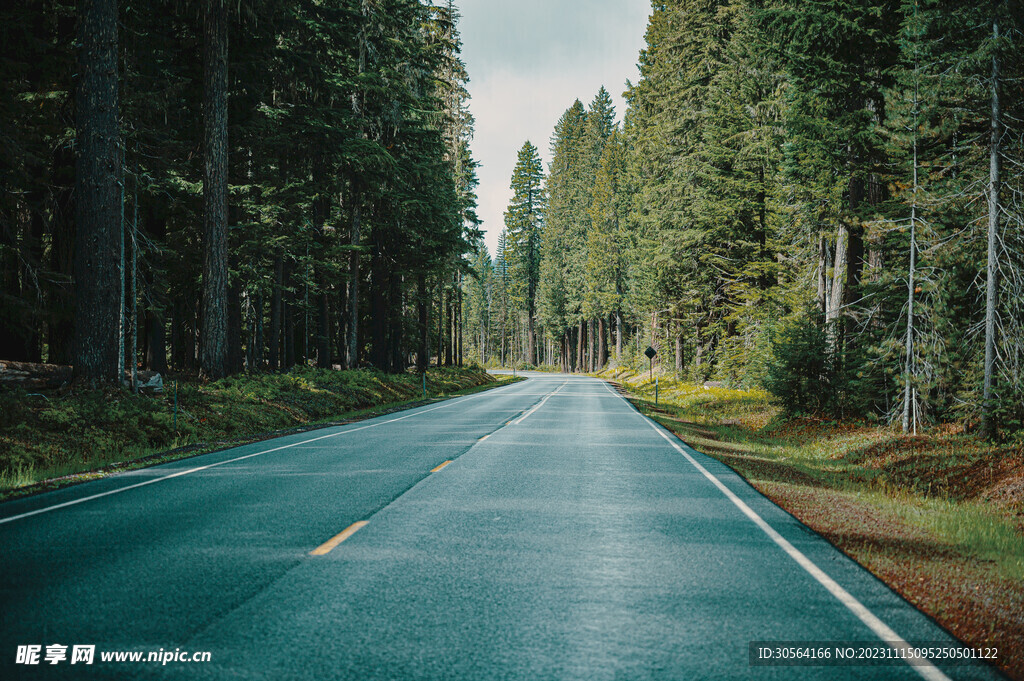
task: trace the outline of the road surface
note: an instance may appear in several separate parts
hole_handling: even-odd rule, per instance
[[[446,680],[845,679],[999,679],[988,666],[910,665],[902,661],[883,666],[750,666],[750,642],[854,642],[900,651],[902,642],[952,642],[938,626],[719,463],[692,450],[641,415],[601,380],[563,375],[534,375],[524,382],[357,423],[283,437],[125,474],[0,505],[0,679],[41,678]],[[102,661],[103,653],[158,652],[157,662]],[[75,645],[95,646],[93,664],[70,663]],[[39,646],[38,665],[19,663],[31,658],[31,645]],[[196,653],[209,653],[209,661],[190,661]]]

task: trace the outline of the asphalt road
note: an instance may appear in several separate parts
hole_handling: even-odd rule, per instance
[[[901,642],[953,642],[944,631],[811,531],[767,500],[726,467],[690,449],[645,418],[601,380],[538,374],[521,383],[350,425],[297,434],[121,475],[0,505],[0,678],[291,679],[399,680],[688,679],[999,679],[988,666],[913,666],[900,661],[884,666],[751,666],[747,649],[751,641],[857,641],[884,651],[901,649]],[[210,652],[210,662],[102,662],[102,651]],[[40,665],[17,664],[18,646],[40,645]],[[70,663],[73,645],[95,645],[94,664]],[[44,662],[50,644],[67,645],[67,660]]]

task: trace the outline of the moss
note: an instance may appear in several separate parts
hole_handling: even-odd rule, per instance
[[[417,374],[386,374],[370,370],[338,371],[299,367],[288,373],[238,375],[207,383],[192,379],[167,380],[162,396],[132,395],[119,390],[54,393],[41,398],[18,389],[0,388],[0,490],[8,490],[62,475],[66,475],[149,456],[173,447],[236,440],[283,429],[308,426],[366,410],[422,398],[422,378]],[[427,391],[431,398],[492,384],[496,379],[478,367],[461,368],[431,368],[427,375]],[[175,392],[177,396],[177,422],[175,427]]]

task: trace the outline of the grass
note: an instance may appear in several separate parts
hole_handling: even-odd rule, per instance
[[[421,377],[413,373],[390,375],[368,370],[336,371],[302,367],[286,373],[235,376],[208,383],[188,378],[166,384],[164,395],[132,395],[122,391],[54,392],[41,399],[18,389],[0,388],[0,499],[96,478],[114,472],[195,455],[236,443],[337,422],[355,420],[423,402]],[[430,399],[473,392],[504,382],[475,367],[471,368],[431,368],[427,374],[427,392]],[[175,390],[177,394],[177,416],[175,420]]]
[[[729,465],[763,493],[839,547],[965,641],[977,645],[998,641],[1006,652],[999,665],[1015,678],[1024,679],[1024,454],[1020,443],[993,444],[949,424],[912,437],[893,428],[809,418],[786,419],[767,393],[696,385],[660,375],[655,405],[655,385],[646,374],[619,369],[600,374],[623,385],[639,408],[697,449]]]

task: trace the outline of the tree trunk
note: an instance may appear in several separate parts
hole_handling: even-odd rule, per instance
[[[594,341],[597,334],[594,333],[594,319],[592,316],[587,322],[587,373],[594,371],[594,366],[596,359],[594,355],[595,349],[595,345]]]
[[[388,352],[386,337],[388,317],[391,312],[388,308],[385,297],[387,293],[385,277],[385,266],[379,229],[371,229],[370,240],[372,250],[370,264],[370,287],[369,291],[370,311],[371,345],[370,360],[374,367],[385,372],[389,371]]]
[[[704,347],[704,343],[702,329],[699,324],[696,329],[696,336],[694,360],[695,366],[699,371],[702,365]]]
[[[337,317],[337,336],[335,339],[335,350],[339,365],[343,370],[346,366],[346,353],[348,332],[347,313],[347,285],[343,281],[337,288],[336,309],[334,311]]]
[[[271,371],[277,371],[281,365],[283,357],[281,353],[281,327],[284,323],[284,297],[282,293],[284,286],[284,255],[279,248],[274,257],[274,287],[270,296],[270,345],[267,357],[267,363]]]
[[[75,319],[74,372],[77,380],[91,386],[118,381],[118,274],[117,251],[120,209],[117,175],[120,164],[118,116],[117,32],[118,12],[116,0],[79,0],[78,71],[76,95],[76,145],[78,151],[75,186]]]
[[[905,377],[904,406],[902,418],[902,430],[905,434],[910,431],[912,416],[915,412],[912,408],[914,402],[913,377],[915,370],[914,345],[913,340],[915,318],[914,318],[916,262],[916,230],[918,183],[918,128],[917,121],[918,99],[918,89],[916,79],[917,64],[915,63],[914,115],[913,136],[913,158],[910,245],[908,280],[907,324],[905,343]],[[916,434],[916,419],[914,419],[914,430]]]
[[[622,330],[623,322],[621,311],[616,311],[615,315],[616,337],[616,359],[617,361],[621,359],[623,344],[623,334]]]
[[[296,363],[295,338],[297,331],[297,325],[295,319],[294,291],[289,291],[284,296],[282,317],[283,325],[282,334],[283,338],[282,359],[282,369],[287,370],[291,369]],[[288,266],[285,272],[286,287],[290,288],[293,281],[292,268]]]
[[[463,353],[464,349],[463,344],[463,301],[462,276],[460,272],[458,276],[459,283],[457,291],[457,365],[461,368],[464,364],[464,360]]]
[[[990,168],[988,210],[988,232],[986,296],[984,380],[982,413],[983,419],[982,430],[986,437],[993,438],[998,432],[994,413],[995,405],[995,360],[997,289],[998,285],[998,239],[1000,198],[1000,140],[999,63],[997,54],[993,54],[992,61],[990,137]],[[993,19],[993,40],[998,42],[999,36],[998,22]]]
[[[55,145],[52,163],[52,198],[50,268],[54,275],[49,290],[49,306],[50,315],[47,320],[48,363],[68,365],[73,364],[74,330],[74,302],[73,283],[75,230],[74,225],[75,204],[74,199],[76,158],[72,145],[60,144]],[[70,16],[57,21],[57,45],[70,45],[75,38],[75,18]],[[68,103],[74,111],[73,95]]]
[[[59,166],[70,165],[66,172],[71,176],[68,181],[70,186],[61,185],[56,189],[51,232],[50,267],[55,277],[50,289],[50,303],[51,315],[48,322],[48,359],[49,363],[71,365],[73,360],[74,323],[73,319],[74,297],[72,286],[74,242],[75,238],[73,193],[74,177],[74,161],[69,154],[62,154],[69,157],[66,161],[58,161]]]
[[[131,237],[131,259],[129,297],[130,305],[130,312],[127,318],[130,322],[128,344],[129,349],[128,356],[130,360],[128,367],[130,378],[129,385],[134,393],[136,384],[138,359],[138,301],[137,278],[138,244],[138,193],[136,184],[133,200],[133,213]]]
[[[449,367],[453,366],[454,356],[453,328],[454,321],[453,308],[453,303],[454,291],[447,291],[445,297],[445,313],[446,317],[445,332],[446,337],[445,342],[445,366]]]
[[[360,195],[358,191],[354,191],[354,196],[350,232],[350,244],[353,248],[349,254],[349,262],[346,301],[347,305],[346,320],[346,326],[347,336],[345,344],[345,355],[343,359],[343,367],[351,369],[358,368],[359,360],[359,341],[358,336],[359,314],[360,258],[360,254],[357,249],[361,241],[361,216]]]
[[[227,190],[228,175],[227,120],[227,81],[228,57],[227,8],[225,0],[206,0],[204,10],[203,96],[204,142],[204,230],[203,295],[200,350],[202,375],[214,379],[226,376],[228,369],[228,299]]]
[[[332,364],[331,359],[331,330],[330,303],[322,253],[326,250],[326,241],[325,224],[329,210],[328,193],[322,189],[326,179],[325,164],[322,157],[318,157],[314,160],[313,171],[313,182],[319,193],[313,204],[313,224],[320,252],[316,258],[315,275],[318,307],[316,347],[316,359],[318,368],[330,368]]]
[[[562,371],[567,374],[572,370],[570,358],[570,354],[569,329],[562,329]]]
[[[845,281],[847,274],[847,249],[849,232],[846,224],[841,222],[838,229],[830,299],[827,307],[825,320],[826,322],[828,349],[833,359],[838,358],[840,336],[839,319],[845,296]]]
[[[18,387],[26,389],[60,388],[70,383],[72,379],[72,367],[65,365],[59,365],[0,360],[0,385]]]
[[[445,318],[444,299],[444,288],[443,283],[439,283],[438,288],[438,298],[437,302],[438,306],[437,313],[438,324],[437,325],[437,366],[440,367],[443,365],[444,342],[444,322]]]
[[[264,316],[264,301],[262,293],[257,293],[253,301],[252,332],[252,339],[249,354],[251,359],[248,367],[249,371],[260,371],[263,369],[264,357],[264,328],[263,324]]]
[[[828,306],[827,267],[827,244],[825,236],[819,234],[818,255],[817,293],[816,297],[819,310],[822,314],[827,314]]]
[[[531,366],[536,366],[536,361],[535,324],[534,315],[532,309],[532,301],[530,301],[529,308],[527,315],[527,328],[526,341],[527,345],[526,352],[526,363]]]
[[[424,273],[418,273],[417,278],[418,345],[417,358],[417,371],[422,374],[426,372],[429,361],[429,297],[426,284],[426,277]]]
[[[677,374],[681,374],[684,366],[683,331],[682,326],[681,325],[677,327],[675,341],[675,370]]]
[[[236,276],[230,283],[228,291],[228,344],[227,369],[229,374],[240,373],[244,368],[244,359],[242,343],[242,318],[241,299],[242,295],[241,284]]]
[[[403,350],[404,340],[404,312],[405,308],[403,292],[404,277],[391,270],[386,274],[388,286],[387,305],[388,312],[387,347],[388,354],[386,371],[390,373],[402,373],[409,367]],[[400,227],[396,227],[396,233],[400,232]]]
[[[581,372],[585,371],[585,333],[584,322],[581,318],[577,325],[577,337],[576,356],[577,354],[576,370]]]

